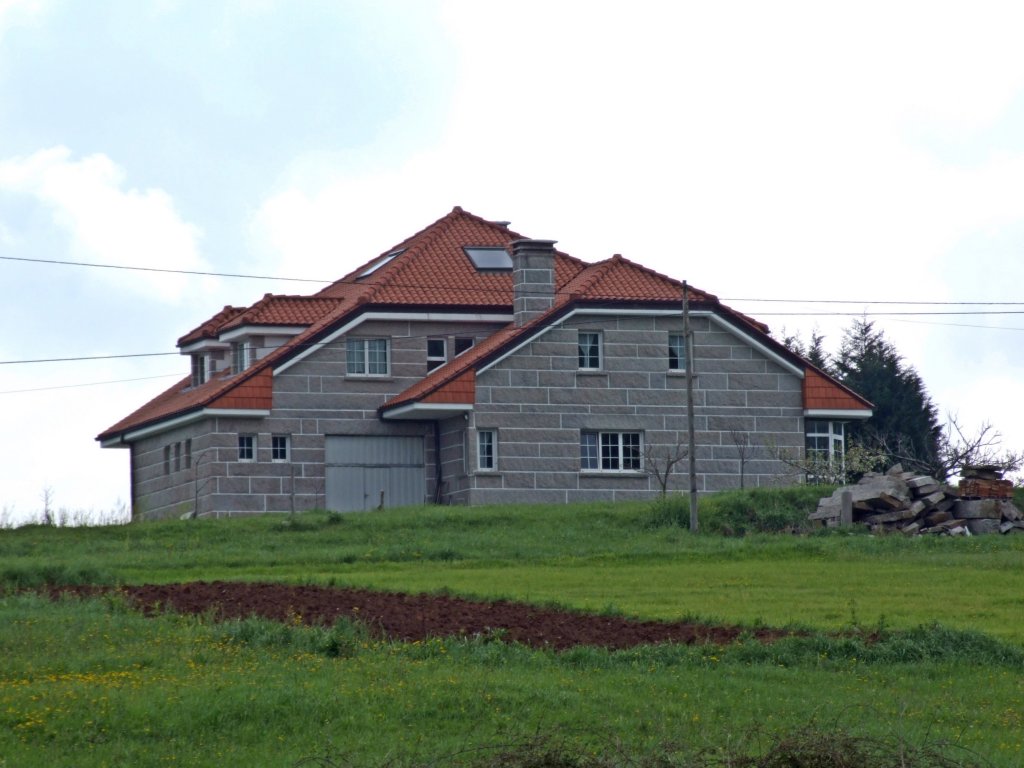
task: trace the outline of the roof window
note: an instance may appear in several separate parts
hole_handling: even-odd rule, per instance
[[[395,258],[405,252],[405,249],[400,249],[386,255],[363,272],[359,274],[357,279],[361,279],[370,275],[393,260]]]
[[[512,271],[512,260],[505,247],[473,247],[467,246],[463,249],[478,271]]]

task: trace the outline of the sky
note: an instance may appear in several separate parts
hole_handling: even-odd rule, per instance
[[[46,503],[72,521],[115,518],[129,500],[128,451],[101,449],[94,436],[189,372],[175,340],[227,304],[249,305],[266,293],[311,293],[460,205],[590,262],[620,254],[698,287],[770,325],[775,335],[820,332],[834,352],[853,316],[868,316],[920,375],[938,409],[971,427],[993,423],[1010,449],[1024,446],[1024,143],[1024,6],[1016,2],[663,2],[416,0],[250,0],[0,0],[0,424],[0,526],[35,518]],[[28,259],[265,276],[279,279],[230,278],[44,263]]]

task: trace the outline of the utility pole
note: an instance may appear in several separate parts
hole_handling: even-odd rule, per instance
[[[696,473],[696,454],[693,381],[694,370],[693,337],[689,314],[688,285],[684,280],[683,285],[683,306],[684,342],[686,358],[685,363],[686,402],[688,433],[688,467],[690,487],[689,500],[689,506],[690,516],[689,525],[691,533],[697,533],[699,529],[697,482]]]

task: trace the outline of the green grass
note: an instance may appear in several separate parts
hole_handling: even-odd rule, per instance
[[[25,528],[0,532],[0,584],[34,586],[44,581],[124,583],[165,582],[202,579],[265,580],[356,585],[407,591],[450,591],[481,598],[502,597],[659,619],[699,617],[739,624],[799,625],[832,630],[857,622],[907,628],[935,621],[956,628],[980,630],[1024,644],[1024,535],[953,538],[822,534],[804,535],[694,536],[679,527],[653,525],[650,504],[545,507],[423,508],[338,516],[315,512],[307,515],[162,522],[93,529]],[[721,494],[722,504],[747,505],[751,494]]]
[[[821,638],[792,639],[769,649],[752,642],[725,649],[681,647],[644,648],[614,653],[585,648],[559,655],[494,642],[438,639],[414,644],[373,643],[344,625],[334,629],[283,627],[253,620],[222,625],[181,617],[141,618],[114,600],[49,604],[35,597],[13,596],[0,600],[0,611],[7,622],[0,654],[0,754],[17,766],[81,765],[291,765],[306,757],[345,757],[354,764],[375,764],[387,757],[424,760],[477,745],[498,744],[538,732],[563,734],[583,753],[615,742],[639,753],[671,742],[703,747],[740,742],[755,724],[768,733],[817,723],[825,730],[842,725],[870,735],[924,743],[946,742],[986,756],[997,766],[1020,765],[1024,716],[1018,706],[1024,687],[1019,671],[1024,653],[976,636],[929,630],[872,646],[855,637],[840,641]],[[922,661],[923,649],[940,643],[950,648],[948,657]]]
[[[517,599],[651,618],[705,617],[746,625],[800,625],[811,633],[767,647],[748,642],[727,648],[657,647],[615,653],[585,648],[558,655],[482,640],[374,643],[355,625],[310,629],[252,620],[221,625],[186,617],[141,618],[115,598],[54,603],[12,592],[0,597],[0,766],[203,765],[380,765],[446,764],[488,745],[516,744],[539,736],[568,744],[574,755],[668,755],[673,748],[762,748],[777,734],[804,730],[828,734],[844,728],[893,743],[940,745],[946,754],[968,758],[973,751],[998,768],[1024,765],[1024,537],[916,538],[837,533],[722,536],[709,530],[790,526],[803,499],[725,493],[701,509],[705,533],[693,536],[647,505],[409,509],[342,516],[328,514],[148,523],[97,529],[26,528],[0,531],[0,584],[9,589],[51,583],[133,583],[225,578],[358,585]],[[880,642],[866,642],[880,628]]]

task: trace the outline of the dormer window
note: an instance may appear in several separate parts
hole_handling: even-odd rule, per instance
[[[382,267],[389,263],[394,259],[405,251],[405,249],[402,249],[389,253],[370,266],[370,267],[358,275],[357,280],[368,276],[372,274]]]
[[[232,356],[232,373],[237,374],[247,369],[252,362],[252,346],[250,341],[241,341],[239,342],[233,342],[231,346]]]
[[[510,272],[513,266],[511,257],[504,247],[475,247],[467,246],[463,249],[477,270],[483,272]]]
[[[442,365],[447,361],[446,348],[446,340],[443,338],[433,338],[427,340],[427,370],[431,371]]]
[[[205,354],[191,354],[191,386],[196,387],[200,386],[207,381],[207,359]]]

